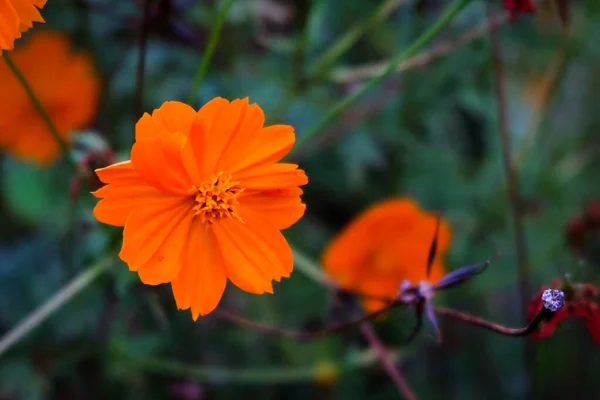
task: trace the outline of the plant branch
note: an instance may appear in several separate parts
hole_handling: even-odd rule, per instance
[[[400,370],[395,366],[393,361],[388,357],[388,351],[375,332],[371,324],[367,322],[360,323],[361,332],[371,347],[377,355],[382,366],[392,380],[398,391],[406,400],[417,400],[417,397],[404,376]]]
[[[409,305],[398,300],[379,310],[354,319],[330,326],[319,330],[311,331],[303,331],[283,328],[254,321],[227,311],[221,310],[216,310],[212,313],[218,318],[236,325],[249,328],[267,334],[273,334],[299,340],[307,340],[322,337],[340,332],[372,320],[396,307]],[[522,328],[510,328],[467,313],[452,309],[433,305],[433,309],[437,314],[447,316],[475,326],[480,327],[504,336],[519,337],[526,336],[532,333],[543,320],[553,314],[548,310],[543,307],[538,314]]]
[[[471,0],[454,0],[432,27],[419,37],[405,50],[399,53],[381,73],[373,77],[359,89],[344,98],[336,104],[314,125],[310,128],[297,140],[296,145],[288,155],[288,158],[305,145],[318,133],[343,111],[354,103],[367,92],[378,84],[393,72],[398,65],[406,59],[416,53],[422,48],[444,28],[447,26],[460,11],[469,4]]]
[[[278,327],[253,321],[224,310],[214,310],[213,314],[222,320],[225,320],[240,326],[245,326],[264,333],[271,334],[275,334],[293,339],[306,340],[318,338],[342,331],[343,331],[384,314],[392,309],[404,304],[399,301],[394,301],[387,306],[374,312],[337,324],[322,329],[311,331],[300,331]]]
[[[368,350],[339,362],[331,361],[321,362],[311,366],[301,366],[295,367],[283,366],[255,369],[233,369],[221,367],[188,365],[180,362],[148,357],[132,357],[128,355],[117,355],[118,360],[129,364],[133,368],[153,373],[177,377],[188,377],[203,383],[211,384],[242,385],[258,385],[314,381],[318,381],[329,376],[335,377],[339,374],[371,366],[378,360],[373,351]],[[385,355],[393,362],[399,359],[398,352],[389,352]]]
[[[1,56],[6,62],[9,67],[26,92],[38,113],[44,122],[50,133],[60,148],[62,153],[69,165],[78,176],[79,170],[71,152],[70,153],[69,144],[62,137],[40,100],[26,78],[12,59],[6,50]]]
[[[393,12],[407,2],[407,0],[384,0],[368,18],[354,25],[321,54],[315,62],[312,68],[312,76],[319,77],[326,70],[361,38],[367,30],[371,29],[375,25],[388,17]]]
[[[494,31],[490,31],[490,42],[498,119],[503,165],[507,184],[509,201],[511,210],[519,287],[519,299],[521,320],[526,320],[528,303],[531,290],[529,278],[527,249],[525,241],[524,209],[519,187],[520,187],[519,178],[515,161],[512,154],[511,136],[508,124],[507,99],[505,90],[506,76],[502,55],[502,50],[499,35]],[[530,398],[533,394],[531,390],[535,379],[535,368],[536,350],[532,343],[526,342],[524,353],[524,363],[528,379],[526,384],[525,397]]]
[[[233,3],[234,0],[225,0],[225,2],[218,14],[210,32],[208,44],[206,48],[200,65],[197,71],[193,82],[191,88],[187,103],[192,105],[196,100],[198,91],[208,70],[212,57],[220,38],[222,29],[228,12]]]
[[[543,320],[553,313],[552,312],[544,308],[523,328],[511,328],[462,312],[449,308],[434,306],[433,309],[437,314],[451,317],[471,325],[483,328],[504,336],[517,337],[527,336],[532,333]]]
[[[106,271],[112,262],[112,258],[110,257],[90,267],[83,271],[58,291],[50,298],[39,307],[32,312],[23,320],[0,339],[0,356],[23,338],[34,329],[42,323],[76,295],[88,286]]]
[[[502,158],[507,181],[509,200],[511,208],[514,231],[514,243],[516,252],[519,286],[519,291],[521,310],[521,315],[525,318],[529,299],[530,286],[527,263],[527,251],[525,242],[524,223],[524,212],[519,187],[519,179],[516,167],[512,156],[511,143],[511,136],[508,124],[507,102],[505,88],[506,77],[502,57],[501,45],[497,34],[493,30],[490,34],[490,40],[494,73],[494,80],[500,137],[501,141]]]
[[[468,44],[481,37],[509,21],[509,15],[505,11],[496,15],[490,17],[484,22],[472,28],[458,37],[457,38],[434,44],[429,48],[403,61],[394,68],[394,73],[400,73],[408,70],[426,65],[435,60],[450,53],[455,50]],[[390,61],[381,61],[353,67],[340,68],[332,71],[329,80],[335,83],[341,84],[345,84],[366,79],[380,74],[390,65]]]

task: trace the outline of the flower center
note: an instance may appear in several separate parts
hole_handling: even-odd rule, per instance
[[[195,217],[199,217],[201,222],[211,224],[216,220],[228,217],[233,217],[241,221],[243,221],[236,211],[239,203],[237,198],[245,189],[238,187],[239,182],[232,181],[232,175],[224,175],[222,171],[217,174],[214,175],[210,181],[201,183],[200,185],[194,187],[195,195],[195,204],[192,209]]]

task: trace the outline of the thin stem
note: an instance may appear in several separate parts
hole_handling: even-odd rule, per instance
[[[491,31],[490,36],[490,41],[494,74],[494,79],[502,157],[506,178],[514,232],[514,240],[519,286],[519,296],[520,312],[522,320],[526,320],[528,303],[531,291],[528,270],[528,262],[524,223],[524,209],[519,188],[519,179],[515,162],[512,155],[511,140],[508,122],[507,102],[505,88],[506,76],[503,63],[500,39],[496,31]],[[526,384],[525,397],[532,397],[535,378],[536,347],[528,340],[525,344],[524,355],[524,364],[528,379]]]
[[[406,49],[393,58],[390,63],[382,73],[373,77],[360,88],[340,101],[329,110],[324,117],[320,120],[299,138],[296,145],[288,155],[290,157],[313,138],[321,129],[325,127],[337,116],[393,72],[398,65],[406,59],[416,53],[422,48],[444,28],[467,5],[469,4],[471,0],[455,0],[447,8],[443,14],[433,26],[417,39]]]
[[[450,53],[459,48],[467,45],[491,31],[496,29],[500,26],[509,21],[509,16],[505,11],[489,18],[484,22],[470,29],[456,38],[437,43],[429,48],[413,56],[408,58],[395,67],[394,73],[400,73],[412,69],[426,65],[435,60]],[[387,60],[351,67],[341,68],[334,70],[328,78],[332,82],[340,84],[346,84],[366,79],[382,73],[391,62]]]
[[[218,14],[216,20],[211,29],[207,48],[206,48],[200,65],[196,73],[190,92],[188,99],[188,104],[193,104],[197,97],[197,93],[200,88],[207,71],[213,54],[219,41],[222,29],[228,12],[234,1],[235,0],[225,0],[225,2]]]
[[[500,325],[475,316],[452,309],[435,306],[433,308],[436,313],[440,315],[448,316],[466,323],[489,330],[493,332],[504,336],[517,337],[527,336],[533,332],[542,321],[552,314],[550,311],[544,308],[523,328],[511,328]]]
[[[63,155],[71,168],[78,173],[79,170],[67,143],[61,136],[49,115],[26,78],[15,63],[13,61],[9,54],[6,51],[2,53],[2,57],[25,90],[38,113],[42,119],[56,142],[60,148]]]
[[[117,354],[118,360],[129,364],[132,368],[154,373],[177,377],[188,377],[202,383],[228,385],[261,385],[313,381],[317,381],[325,376],[335,376],[339,374],[370,366],[377,362],[377,357],[370,351],[365,351],[355,357],[350,357],[341,362],[334,362],[318,363],[312,366],[301,366],[295,367],[283,366],[255,369],[234,369],[219,367],[190,365],[175,361],[147,357],[143,358]],[[387,356],[392,363],[399,359],[397,352],[389,352]]]
[[[94,281],[106,271],[112,262],[112,258],[107,258],[83,271],[57,292],[39,307],[31,313],[23,320],[0,339],[0,356],[22,339],[61,307]]]
[[[349,49],[370,29],[375,25],[388,17],[393,12],[407,2],[407,0],[387,0],[382,2],[378,8],[369,17],[355,25],[347,31],[337,40],[316,60],[312,69],[312,75],[318,77],[326,70]]]
[[[271,334],[275,334],[293,339],[306,340],[318,338],[346,330],[362,323],[373,319],[388,312],[392,309],[402,304],[402,302],[394,301],[387,306],[374,312],[337,324],[319,330],[309,331],[300,331],[282,328],[250,320],[227,311],[221,310],[217,310],[213,311],[214,315],[223,320],[228,321],[240,326],[245,326],[264,333]]]
[[[296,247],[292,247],[292,250],[294,258],[294,264],[297,269],[306,275],[313,280],[326,286],[331,287],[336,287],[335,283],[323,270],[321,266],[316,263],[308,256]]]
[[[379,338],[370,323],[365,322],[360,325],[361,332],[377,355],[382,366],[395,385],[401,395],[408,400],[417,400],[417,397],[404,376],[400,370],[395,366],[393,361],[388,356],[388,351]]]
[[[149,19],[152,0],[144,0],[144,4],[142,17],[142,21],[140,29],[139,41],[138,60],[136,74],[136,95],[134,115],[134,121],[136,121],[140,118],[143,111],[144,95],[144,82],[147,48],[150,26]]]
[[[374,319],[379,316],[399,306],[408,305],[400,301],[396,301],[385,307],[379,310],[348,321],[337,324],[315,331],[304,331],[282,328],[254,321],[224,310],[216,310],[212,312],[218,318],[236,325],[252,329],[267,334],[273,334],[299,340],[313,339],[340,332]],[[483,319],[461,311],[443,307],[433,306],[434,312],[440,315],[448,316],[474,326],[480,327],[498,334],[511,337],[522,337],[531,334],[543,320],[547,318],[553,313],[543,307],[538,314],[522,328],[512,328]]]
[[[508,117],[505,87],[506,76],[503,63],[501,46],[497,32],[491,31],[490,35],[496,99],[500,137],[501,141],[502,157],[507,182],[509,199],[511,208],[514,230],[514,243],[516,252],[521,310],[522,320],[526,319],[527,306],[530,296],[530,286],[527,263],[527,251],[525,242],[524,223],[524,212],[519,187],[519,179],[512,155],[511,142],[511,136],[508,125]]]

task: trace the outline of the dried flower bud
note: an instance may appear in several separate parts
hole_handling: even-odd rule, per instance
[[[552,289],[548,289],[543,292],[542,297],[542,303],[544,308],[549,310],[553,312],[557,311],[564,306],[565,302],[565,295],[563,291]]]

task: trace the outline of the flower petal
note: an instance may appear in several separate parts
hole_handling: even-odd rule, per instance
[[[152,115],[152,119],[158,131],[173,133],[180,132],[189,135],[192,123],[197,113],[192,107],[184,103],[175,101],[169,101],[162,104],[160,108],[153,111]]]
[[[173,197],[158,190],[141,180],[133,168],[130,161],[125,161],[108,167],[96,170],[96,172],[101,181],[108,184],[91,194],[101,199],[94,208],[94,216],[101,222],[116,226],[124,226],[131,212],[138,208],[151,205],[162,202],[169,199],[173,199]]]
[[[157,254],[161,248],[166,242],[179,224],[183,223],[185,218],[191,214],[191,207],[186,199],[174,199],[164,200],[158,203],[142,207],[132,212],[126,222],[123,234],[123,245],[119,255],[122,260],[128,264],[130,270],[135,271],[144,266],[154,258],[159,259],[161,254]],[[175,260],[167,260],[170,267]]]
[[[219,159],[232,135],[234,135],[247,107],[247,101],[235,100],[231,103],[225,99],[221,98],[215,98],[203,106],[198,112],[192,123],[190,130],[190,140],[198,165],[198,170],[203,180],[208,179],[210,175],[216,172],[216,166]]]
[[[250,190],[258,190],[262,191],[276,189],[283,189],[300,186],[304,185],[308,183],[308,179],[304,171],[298,168],[297,164],[281,163],[277,163],[247,169],[243,171],[233,175],[233,179],[240,182],[240,187]]]
[[[184,252],[187,244],[190,231],[194,218],[190,211],[187,207],[183,209],[184,214],[183,219],[176,224],[165,239],[163,244],[153,256],[143,265],[139,266],[138,271],[139,276],[142,282],[149,285],[156,285],[171,282],[177,278],[182,267],[183,263]],[[169,228],[165,223],[165,229]]]
[[[302,217],[306,209],[306,205],[302,203],[300,196],[303,191],[299,188],[290,188],[288,189],[274,190],[262,192],[244,192],[240,198],[240,212],[243,218],[246,213],[252,213],[258,219],[262,218],[267,223],[281,230],[288,228]]]
[[[193,184],[183,163],[182,156],[182,151],[186,143],[187,137],[183,134],[179,132],[178,133],[166,134],[155,137],[149,137],[136,141],[131,152],[131,160],[134,168],[140,177],[149,184],[162,191],[168,193],[182,195],[189,195]]]
[[[215,242],[215,238],[209,226],[195,222],[191,227],[184,253],[183,265],[179,275],[172,283],[172,288],[178,309],[191,309],[194,321],[201,315],[205,315],[211,312],[218,304],[225,290],[227,279],[221,255]]]
[[[291,149],[295,141],[294,128],[288,125],[275,125],[259,129],[254,136],[247,139],[247,143],[240,140],[236,142],[237,147],[232,144],[228,150],[233,156],[223,160],[220,166],[222,170],[230,171],[234,173],[250,168],[274,163],[282,159]]]
[[[287,242],[279,230],[274,227],[268,225],[263,221],[250,217],[244,222],[231,218],[223,219],[213,224],[213,229],[226,266],[228,278],[241,289],[250,293],[261,294],[267,292],[272,293],[272,280],[280,280],[282,276],[288,278],[293,268],[293,258],[291,250]]]

